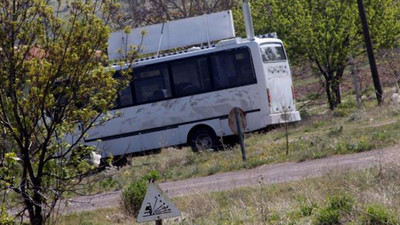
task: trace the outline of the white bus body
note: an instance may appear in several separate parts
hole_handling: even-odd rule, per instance
[[[257,38],[253,41],[245,39],[237,38],[223,41],[215,46],[203,49],[196,49],[154,58],[139,60],[133,67],[133,82],[119,94],[116,108],[110,111],[118,117],[90,129],[88,137],[84,139],[84,144],[96,146],[104,157],[121,155],[188,143],[199,147],[214,147],[218,137],[233,135],[228,124],[228,113],[234,107],[240,107],[246,114],[247,125],[246,132],[258,130],[273,124],[300,121],[300,116],[294,103],[291,74],[288,61],[281,40],[273,38]],[[124,69],[120,67],[113,67],[117,71]]]

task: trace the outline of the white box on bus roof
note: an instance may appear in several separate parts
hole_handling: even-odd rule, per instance
[[[235,31],[233,21],[232,12],[229,10],[216,13],[194,17],[163,23],[133,29],[130,34],[126,34],[122,31],[112,33],[108,42],[108,55],[110,60],[117,60],[124,56],[129,46],[133,45],[137,46],[142,44],[143,48],[142,54],[157,52],[159,50],[166,50],[209,42],[235,37]],[[145,30],[147,33],[142,40],[141,30]]]

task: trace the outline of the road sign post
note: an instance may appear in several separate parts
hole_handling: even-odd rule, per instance
[[[237,107],[235,107],[230,111],[228,119],[229,125],[233,133],[237,134],[239,137],[239,142],[241,146],[241,150],[242,156],[243,161],[246,161],[246,155],[244,141],[244,131],[246,128],[246,121],[245,114],[243,110]]]

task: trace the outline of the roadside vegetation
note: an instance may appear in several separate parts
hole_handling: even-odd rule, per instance
[[[338,171],[333,171],[329,174],[319,178],[306,179],[301,181],[281,184],[266,185],[262,183],[262,177],[260,177],[260,185],[250,188],[245,188],[222,192],[187,196],[174,199],[175,205],[184,212],[181,218],[168,220],[164,220],[164,224],[317,224],[378,224],[397,225],[400,221],[400,185],[400,177],[398,176],[399,164],[395,165],[386,165],[361,171],[351,171],[344,174]],[[103,209],[101,210],[69,215],[62,218],[61,225],[80,224],[92,225],[105,224],[135,224],[135,219],[124,215],[120,209]]]

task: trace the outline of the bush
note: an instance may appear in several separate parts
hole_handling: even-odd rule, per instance
[[[129,186],[122,191],[121,196],[121,204],[122,208],[125,212],[126,213],[131,216],[136,216],[139,212],[142,202],[144,199],[146,193],[148,181],[153,179],[154,180],[158,178],[159,176],[157,171],[153,171],[141,177],[137,182],[132,182]]]
[[[307,204],[303,203],[300,205],[300,209],[302,216],[311,216],[313,211],[318,208],[318,205],[316,203],[312,202]]]
[[[342,135],[343,130],[343,126],[340,126],[336,128],[330,128],[329,133],[328,131],[328,136],[331,137],[335,137],[340,135],[341,133]]]
[[[3,225],[12,225],[16,224],[13,217],[10,216],[7,212],[6,208],[4,206],[0,206],[0,224]]]
[[[312,116],[310,112],[303,108],[304,109],[300,109],[299,113],[300,113],[301,118],[303,121],[306,120],[310,119]]]
[[[321,209],[315,218],[315,219],[313,222],[314,225],[333,225],[340,224],[340,219],[341,215],[339,211],[328,207],[329,208],[325,208]]]
[[[350,214],[351,211],[353,207],[354,202],[353,198],[350,197],[346,195],[334,195],[336,196],[329,197],[327,203],[328,203],[326,207],[321,209],[316,216],[314,222],[313,220],[313,224],[318,225],[330,225],[341,224],[340,220],[342,216],[343,215]]]
[[[336,117],[346,117],[350,114],[349,113],[348,109],[338,108],[336,108],[333,112],[333,116]]]
[[[352,152],[361,152],[370,150],[374,147],[371,144],[364,140],[357,141],[357,140],[346,144],[346,149],[347,149]]]
[[[335,196],[328,198],[329,205],[328,207],[334,210],[338,210],[342,212],[347,214],[350,213],[350,212],[353,207],[354,202],[353,198],[350,197],[346,195],[335,195]]]
[[[399,222],[393,213],[387,210],[384,206],[380,205],[369,205],[366,210],[366,214],[361,218],[362,224],[369,225],[399,225],[400,223]]]
[[[326,123],[323,121],[315,121],[312,125],[313,128],[318,128],[323,127]]]

